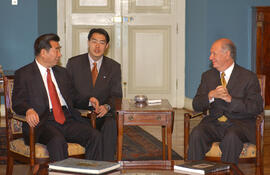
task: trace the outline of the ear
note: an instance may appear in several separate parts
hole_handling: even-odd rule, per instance
[[[107,49],[109,46],[108,42],[105,47]]]
[[[40,57],[41,55],[43,57],[46,53],[47,55],[47,51],[45,49],[41,49],[40,53]]]
[[[229,58],[231,58],[231,51],[227,50],[226,52],[226,56]]]
[[[46,50],[45,49],[41,49],[40,51],[40,55],[43,56],[46,52]]]

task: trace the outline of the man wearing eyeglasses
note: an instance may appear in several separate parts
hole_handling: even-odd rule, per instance
[[[116,123],[114,113],[114,107],[113,103],[115,98],[122,98],[121,71],[120,64],[108,57],[104,56],[104,52],[106,51],[109,46],[110,38],[108,34],[105,29],[99,28],[94,28],[89,31],[88,37],[88,53],[76,56],[69,59],[67,65],[67,69],[72,79],[74,85],[78,92],[79,92],[84,96],[92,97],[96,97],[99,101],[100,105],[98,109],[94,109],[97,115],[96,125],[97,129],[101,131],[103,136],[103,159],[109,161],[114,159],[114,155],[116,150],[116,146],[117,132]],[[87,108],[87,106],[75,106],[78,108]]]

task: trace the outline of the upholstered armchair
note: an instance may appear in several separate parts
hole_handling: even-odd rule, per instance
[[[48,169],[49,157],[48,152],[45,145],[37,143],[35,143],[34,136],[35,135],[33,127],[30,127],[30,145],[25,145],[22,135],[22,123],[26,121],[25,116],[18,115],[13,112],[12,107],[12,103],[11,99],[13,87],[13,79],[4,76],[4,84],[5,106],[5,110],[6,112],[5,116],[6,120],[7,136],[7,154],[8,156],[7,161],[7,165],[6,174],[8,175],[12,174],[13,168],[14,160],[19,161],[23,163],[29,164],[32,174],[48,174]],[[85,149],[81,145],[74,143],[68,143],[68,152],[69,156],[74,157],[83,158],[85,153]]]
[[[255,162],[255,165],[256,175],[262,175],[263,173],[263,145],[264,123],[264,113],[263,113],[256,116],[256,145],[255,145],[251,143],[244,143],[244,146],[239,159],[239,163],[244,162]],[[184,116],[184,159],[187,160],[188,147],[190,130],[191,120],[196,119],[194,120],[199,120],[194,118],[205,117],[203,116],[207,114],[207,111],[199,113],[185,113]],[[206,159],[212,161],[220,161],[221,155],[221,151],[219,147],[219,142],[214,142],[209,152],[206,153]],[[265,95],[265,82],[266,76],[264,75],[257,75],[260,84],[261,90],[261,94],[264,101]],[[264,106],[265,102],[263,102]]]

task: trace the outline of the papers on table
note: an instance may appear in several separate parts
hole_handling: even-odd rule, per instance
[[[147,99],[147,104],[150,105],[160,105],[162,101],[161,99],[149,99],[148,101]]]

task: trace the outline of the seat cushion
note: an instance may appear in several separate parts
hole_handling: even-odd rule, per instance
[[[10,147],[11,151],[27,157],[31,156],[30,155],[30,148],[27,144],[26,146],[23,139],[17,139],[10,142]],[[69,156],[71,156],[83,154],[85,153],[85,149],[81,145],[74,143],[68,143],[68,152]],[[38,143],[36,143],[35,148],[35,153],[37,158],[49,158],[49,155],[45,145]]]
[[[240,158],[252,158],[256,157],[256,145],[249,143],[244,143],[243,149],[240,155]],[[220,142],[214,142],[212,145],[212,146],[209,152],[206,153],[206,156],[211,157],[221,157],[221,151],[219,147]]]

